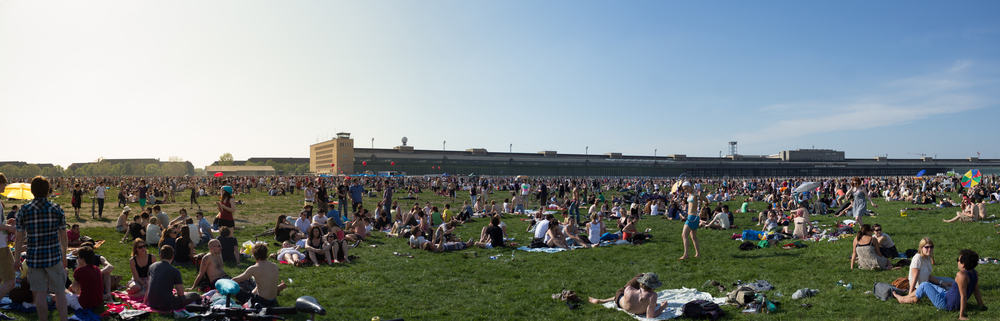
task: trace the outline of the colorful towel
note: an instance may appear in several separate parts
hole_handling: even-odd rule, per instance
[[[714,298],[708,293],[698,291],[694,289],[683,288],[679,289],[674,289],[662,290],[657,292],[658,296],[657,303],[660,304],[667,302],[667,307],[657,318],[650,318],[640,317],[618,308],[616,306],[614,302],[608,302],[603,304],[604,307],[618,310],[626,313],[638,320],[646,321],[659,320],[666,320],[676,318],[683,315],[682,306],[687,303],[696,300],[704,300],[714,302],[720,305],[725,304],[726,298]]]
[[[559,248],[531,248],[527,246],[522,246],[517,248],[517,250],[526,251],[526,252],[549,253],[554,253],[564,251],[568,250],[567,249]],[[583,248],[581,246],[571,246],[571,249]]]
[[[125,292],[121,291],[117,291],[112,293],[115,297],[121,300],[126,304],[132,307],[132,309],[150,312],[157,313],[171,313],[175,311],[162,311],[154,309],[145,304],[142,297],[134,297],[129,295]],[[176,311],[180,311],[185,309],[178,309]]]

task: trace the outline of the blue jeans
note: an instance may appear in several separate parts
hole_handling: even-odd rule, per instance
[[[514,212],[517,213],[522,214],[522,216],[525,212],[525,209],[523,205],[521,204],[519,204],[515,206]]]
[[[475,205],[478,198],[478,195],[470,195],[471,203],[471,204]]]
[[[915,290],[915,294],[917,298],[926,297],[930,300],[935,307],[941,310],[946,310],[946,290],[940,286],[928,282],[924,282],[919,284]],[[945,277],[940,277],[939,279],[941,283],[949,282],[954,283],[953,279]]]
[[[347,212],[348,207],[347,206],[348,200],[345,198],[341,198],[339,199],[338,200],[338,211],[343,219],[343,220],[347,221],[347,216],[348,210]]]
[[[575,220],[579,223],[579,208],[577,203],[576,202],[572,202],[569,207],[568,211],[568,215],[573,215]]]

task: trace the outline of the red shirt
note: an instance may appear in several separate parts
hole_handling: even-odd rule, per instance
[[[73,277],[75,282],[79,284],[80,290],[79,303],[84,308],[95,308],[103,306],[103,293],[104,287],[101,272],[96,265],[86,265],[77,268],[74,272]]]
[[[76,232],[71,229],[67,230],[68,241],[71,242],[75,242],[79,240],[80,236],[79,232]]]

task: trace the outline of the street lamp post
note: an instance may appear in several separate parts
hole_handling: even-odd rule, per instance
[[[371,147],[373,150],[374,146],[374,142],[375,138],[373,138],[375,137],[371,138]]]
[[[585,146],[585,156],[589,155],[589,146]]]
[[[512,144],[513,143],[509,144],[509,153],[512,153]]]
[[[657,155],[657,151],[659,150],[655,149],[654,150],[654,159],[655,159]]]
[[[445,151],[446,149],[446,141],[445,139],[442,143],[442,151]]]

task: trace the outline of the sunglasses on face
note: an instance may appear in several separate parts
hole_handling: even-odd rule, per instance
[[[929,246],[924,246],[924,248],[928,249],[932,249],[935,247],[931,245],[927,245]]]

